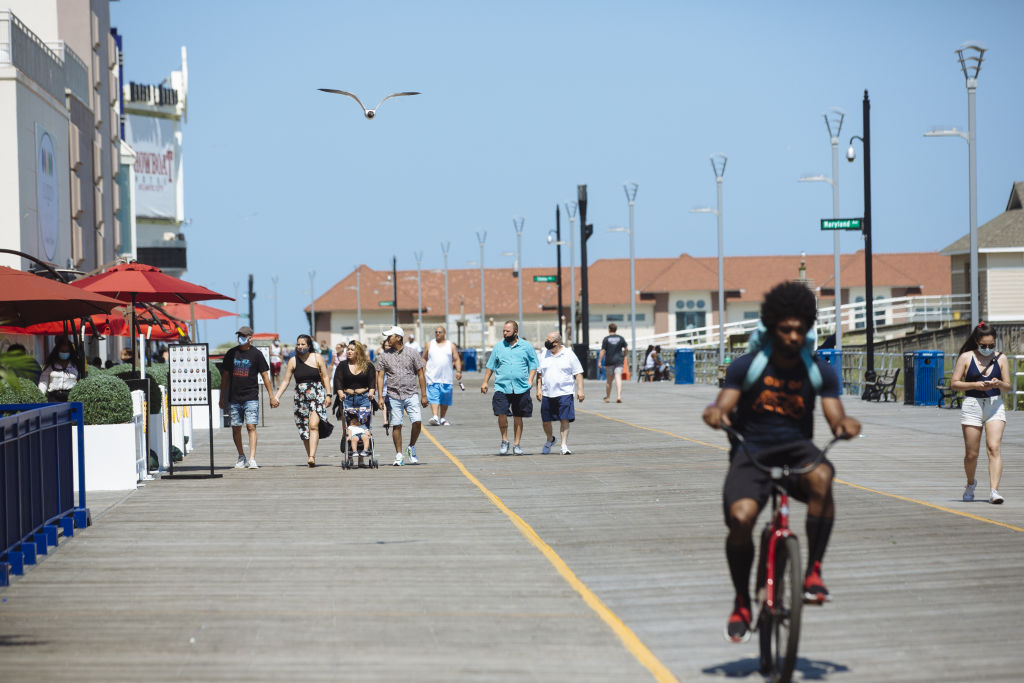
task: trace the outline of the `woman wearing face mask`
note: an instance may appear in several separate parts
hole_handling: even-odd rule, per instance
[[[983,321],[973,330],[961,349],[951,379],[950,388],[966,392],[961,411],[961,423],[965,445],[964,467],[967,481],[962,501],[973,502],[977,481],[975,477],[983,428],[985,433],[990,485],[989,503],[1000,504],[1005,500],[997,491],[1002,471],[1001,442],[1006,420],[1001,393],[1010,389],[1008,363],[1004,355],[995,351],[995,330]]]
[[[70,342],[67,338],[61,338],[56,341],[53,349],[47,359],[42,372],[39,377],[38,388],[46,395],[49,402],[66,402],[70,391],[76,384],[79,377],[79,372],[72,359],[72,348]]]
[[[313,341],[309,335],[299,335],[295,347],[295,356],[288,362],[283,379],[280,384],[275,395],[278,400],[288,386],[294,373],[296,384],[294,399],[295,407],[295,423],[307,454],[307,466],[314,467],[319,438],[319,425],[321,420],[328,420],[327,409],[330,405],[332,392],[328,376],[327,364],[322,356],[313,350]]]

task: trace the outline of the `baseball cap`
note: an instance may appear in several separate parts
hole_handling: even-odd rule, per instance
[[[236,334],[240,335],[249,336],[253,336],[253,331],[251,327],[247,326],[243,326],[237,330]]]
[[[396,335],[404,337],[404,332],[402,328],[398,326],[392,326],[392,327],[382,332],[382,336],[386,337]]]

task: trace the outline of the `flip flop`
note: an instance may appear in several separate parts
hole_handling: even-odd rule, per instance
[[[619,399],[616,399],[616,403],[622,403],[622,399],[621,398],[617,398]]]

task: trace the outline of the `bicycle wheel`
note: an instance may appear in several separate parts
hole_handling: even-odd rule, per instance
[[[759,629],[762,673],[768,675],[773,683],[784,683],[790,681],[796,662],[802,611],[802,579],[800,569],[799,542],[795,536],[789,536],[775,548],[775,607],[771,611],[763,604],[759,618]]]

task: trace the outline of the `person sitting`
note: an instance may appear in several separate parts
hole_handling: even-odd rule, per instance
[[[39,378],[38,387],[46,396],[49,402],[67,402],[70,390],[75,386],[79,378],[80,374],[72,359],[72,347],[70,341],[65,337],[57,339],[51,352],[47,358]]]
[[[358,455],[358,467],[363,468],[367,466],[363,463],[363,458],[369,455],[370,445],[370,435],[368,424],[361,421],[361,415],[359,411],[353,410],[346,410],[347,428],[347,434],[349,442],[350,453]]]

